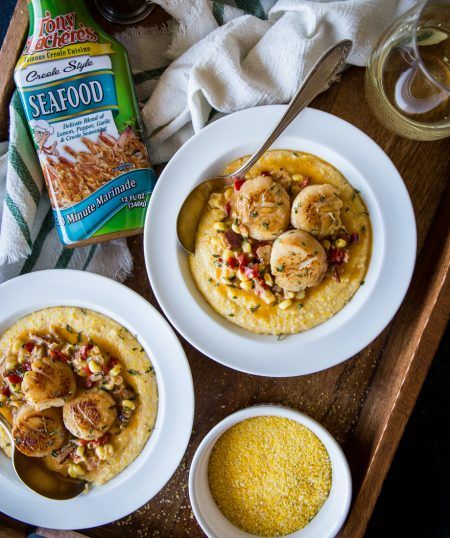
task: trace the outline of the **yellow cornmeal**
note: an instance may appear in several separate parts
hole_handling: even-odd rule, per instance
[[[328,454],[323,444],[312,431],[295,421],[286,418],[271,416],[263,416],[245,420],[235,425],[225,432],[215,444],[210,457],[208,473],[209,483],[212,495],[219,508],[229,521],[242,530],[260,536],[282,536],[304,528],[317,513],[327,498],[331,487],[331,465]]]

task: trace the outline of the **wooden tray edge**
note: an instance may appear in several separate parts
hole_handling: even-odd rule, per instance
[[[0,103],[8,101],[14,90],[14,83],[13,76],[16,63],[21,51],[23,43],[28,27],[28,15],[27,4],[25,0],[18,0],[7,32],[2,46],[0,50],[0,64],[2,67],[2,73],[0,79]],[[8,131],[7,108],[4,110],[0,110],[0,140],[6,140],[8,136]]]
[[[373,512],[376,502],[400,441],[448,322],[450,311],[450,244],[448,207],[450,202],[450,187],[448,187],[442,199],[427,237],[426,247],[420,255],[428,256],[428,260],[414,276],[410,289],[415,289],[415,282],[429,282],[423,292],[425,299],[419,311],[419,315],[414,318],[414,325],[403,331],[406,337],[402,348],[395,344],[390,351],[388,342],[385,354],[372,382],[367,399],[362,409],[354,435],[356,448],[364,445],[368,427],[373,432],[382,421],[377,416],[379,408],[375,400],[384,393],[383,405],[384,415],[388,417],[379,433],[377,443],[372,449],[369,463],[354,500],[346,523],[339,535],[342,538],[353,538],[363,536]],[[403,364],[403,369],[397,379],[393,380],[387,375],[387,360],[394,354],[403,355],[400,366]],[[395,324],[400,324],[411,317],[411,310],[416,302],[414,297],[409,296],[402,306],[396,318]],[[429,270],[431,277],[425,278]]]

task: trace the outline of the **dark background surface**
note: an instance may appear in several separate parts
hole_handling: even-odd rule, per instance
[[[416,538],[450,538],[450,353],[450,329],[448,328],[433,363],[401,442],[382,490],[365,538]],[[16,0],[0,0],[0,47],[6,33]]]

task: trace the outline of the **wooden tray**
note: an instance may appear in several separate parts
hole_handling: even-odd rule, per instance
[[[352,123],[369,135],[385,150],[399,170],[406,184],[414,206],[418,229],[418,259],[412,283],[403,305],[391,323],[376,340],[355,357],[329,370],[312,375],[287,379],[262,378],[233,371],[210,360],[192,347],[179,336],[189,359],[195,384],[196,410],[194,427],[190,443],[182,463],[165,488],[149,503],[128,517],[109,525],[84,532],[91,537],[203,536],[190,509],[187,487],[189,464],[196,448],[209,429],[231,412],[259,402],[273,402],[291,406],[307,413],[323,424],[338,440],[347,455],[352,472],[354,489],[353,503],[348,519],[339,537],[356,538],[363,536],[385,477],[446,325],[450,310],[450,284],[448,274],[450,259],[449,215],[450,191],[448,184],[450,165],[450,145],[448,139],[435,142],[414,142],[395,136],[382,127],[368,111],[363,90],[364,69],[351,67],[343,76],[341,82],[315,100],[313,106],[336,115]],[[0,83],[0,140],[6,138],[6,111],[13,86],[11,80],[13,68],[19,54],[27,23],[24,0],[19,1],[0,55],[0,67],[3,78]],[[158,307],[146,276],[141,240],[139,236],[129,241],[135,263],[134,276],[125,283]],[[23,536],[27,526],[0,515],[0,526],[4,525],[2,536]],[[158,8],[150,17],[153,25],[164,17]]]

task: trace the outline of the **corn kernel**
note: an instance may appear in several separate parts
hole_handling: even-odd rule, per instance
[[[85,446],[77,446],[76,451],[76,456],[79,458],[84,458]]]
[[[104,448],[106,456],[107,457],[111,457],[114,452],[114,447],[110,444],[105,444],[103,448]]]
[[[2,403],[6,402],[8,398],[7,397],[5,394],[0,393],[0,403]]]
[[[213,226],[214,230],[219,231],[217,232],[222,232],[226,230],[226,226],[223,222],[219,221],[216,221]]]
[[[250,290],[253,288],[253,284],[252,281],[248,280],[247,281],[243,281],[240,283],[240,287],[245,290]]]
[[[292,300],[288,299],[281,301],[278,306],[281,310],[285,310],[289,308],[292,304]]]
[[[95,449],[95,453],[97,457],[101,460],[105,460],[107,456],[106,453],[104,446],[97,446]]]
[[[84,476],[85,472],[82,467],[78,464],[70,464],[68,468],[68,472],[71,477],[75,479]]]
[[[289,291],[285,291],[284,294],[285,299],[293,299],[295,297],[295,293]]]
[[[244,282],[249,280],[245,273],[245,272],[239,270],[237,273],[239,279]]]
[[[113,377],[118,376],[122,369],[122,366],[119,364],[117,364],[109,371],[109,375]]]
[[[123,383],[123,377],[118,375],[117,375],[112,378],[114,385],[119,385]]]
[[[27,361],[27,357],[22,354],[20,354],[17,359],[18,363],[21,365],[25,364]]]
[[[301,174],[293,174],[292,176],[292,180],[296,182],[300,182],[304,180],[304,176]]]
[[[17,367],[17,362],[15,357],[11,356],[10,356],[6,358],[3,364],[4,368],[4,371],[7,372],[13,370]]]
[[[129,400],[122,400],[122,406],[132,410],[136,409],[135,408],[135,403],[133,401]]]
[[[105,383],[104,382],[101,386],[102,389],[109,391],[113,390],[114,386],[114,382],[112,378],[109,382]]]
[[[343,239],[340,238],[336,240],[336,247],[339,248],[345,248],[347,244],[347,242]]]
[[[24,344],[23,340],[19,339],[16,339],[13,344],[11,349],[12,353],[13,353],[17,354],[23,345]]]
[[[94,374],[96,373],[100,373],[102,370],[102,368],[100,364],[93,360],[89,360],[88,363],[89,370]]]
[[[305,296],[305,291],[300,291],[296,293],[295,296],[296,299],[303,299]]]
[[[238,224],[234,223],[233,222],[231,229],[232,227],[232,229],[235,233],[240,234],[240,226]]]
[[[273,279],[270,273],[265,273],[264,275],[264,279],[266,283],[268,286],[272,286],[273,284]]]
[[[226,201],[230,200],[233,194],[233,188],[231,187],[229,188],[228,188],[224,191],[223,195]]]
[[[225,261],[226,260],[229,258],[234,256],[234,254],[232,250],[228,249],[224,249],[222,253],[222,257]]]
[[[273,293],[271,291],[267,290],[265,290],[261,295],[261,297],[266,304],[270,304],[274,302],[275,301],[275,297]]]
[[[322,244],[325,249],[326,250],[328,251],[331,245],[329,240],[325,239]]]
[[[242,249],[244,253],[250,254],[252,251],[252,247],[249,241],[244,241],[242,245]]]

